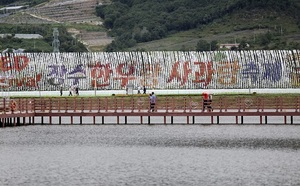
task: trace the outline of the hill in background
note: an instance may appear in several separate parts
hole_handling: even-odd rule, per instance
[[[300,49],[300,18],[299,14],[300,0],[288,0],[284,1],[276,0],[218,0],[202,1],[186,0],[154,1],[136,0],[82,0],[36,0],[32,1],[24,0],[2,0],[0,4],[0,8],[9,3],[28,6],[28,8],[8,15],[0,14],[0,33],[37,33],[43,36],[44,40],[20,40],[14,41],[12,39],[0,42],[0,51],[8,46],[12,47],[16,46],[25,48],[29,51],[41,51],[52,52],[52,31],[54,27],[59,27],[62,51],[100,51],[171,50],[216,50],[221,43],[243,43],[242,49]],[[86,49],[82,48],[83,43]]]
[[[88,50],[93,51],[94,49],[101,50],[113,40],[107,34],[106,30],[102,25],[102,19],[96,16],[95,8],[100,2],[104,2],[106,1],[90,0],[52,0],[50,1],[40,0],[39,3],[35,3],[36,6],[30,7],[5,15],[2,14],[0,21],[1,26],[0,31],[2,33],[8,33],[15,34],[20,32],[25,33],[38,33],[44,36],[44,40],[35,41],[23,40],[23,43],[32,43],[28,45],[23,45],[22,42],[17,43],[15,42],[5,42],[10,44],[4,44],[0,44],[0,48],[13,47],[11,46],[27,48],[27,51],[37,51],[52,52],[52,32],[54,27],[58,27],[60,34],[59,39],[61,42],[61,52],[83,52]],[[33,3],[30,1],[21,0],[23,1],[15,1],[14,4],[27,6]],[[34,30],[26,25],[33,25],[32,28],[40,27],[44,27],[48,29],[48,32],[43,31],[43,33],[36,29]],[[86,49],[81,48],[83,43]],[[35,49],[33,49],[33,43],[35,43]],[[30,46],[30,48],[26,46]]]
[[[106,28],[111,29],[111,34],[116,37],[115,41],[107,47],[108,51],[129,50],[202,50],[201,43],[205,42],[212,43],[229,43],[241,42],[250,44],[250,49],[286,49],[299,48],[299,0],[289,0],[285,1],[275,0],[218,0],[204,1],[182,0],[164,1],[160,2],[156,1],[130,0],[115,0],[114,4],[98,7],[97,12],[104,20],[104,24]],[[206,51],[210,48],[206,46]]]

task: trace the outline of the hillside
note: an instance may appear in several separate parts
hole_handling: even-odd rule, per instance
[[[166,38],[143,43],[139,43],[135,46],[128,49],[132,51],[135,50],[195,50],[198,42],[202,40],[209,42],[218,41],[218,43],[240,43],[241,41],[245,41],[250,44],[250,49],[293,49],[300,48],[300,31],[296,19],[291,19],[290,16],[281,14],[278,17],[277,12],[257,10],[250,11],[239,11],[215,20],[213,22],[201,27],[168,35]],[[262,43],[264,38],[268,33],[272,33],[272,38],[270,42],[265,45]],[[253,19],[247,18],[250,14]]]
[[[103,49],[105,45],[111,43],[112,38],[108,37],[106,32],[102,26],[102,19],[96,16],[95,11],[96,6],[100,3],[104,3],[107,1],[91,0],[51,0],[35,6],[31,7],[24,10],[18,11],[14,13],[9,15],[5,15],[0,18],[0,24],[13,24],[24,25],[31,24],[38,25],[42,24],[61,25],[67,28],[69,35],[76,39],[84,44],[88,50],[93,50],[95,48],[99,49]],[[27,5],[25,0],[24,0],[14,2],[19,3],[23,5]],[[26,2],[31,3],[30,0]]]
[[[47,51],[51,50],[51,29],[56,26],[63,27],[73,39],[83,43],[88,51],[103,51],[162,50],[209,50],[202,48],[200,44],[210,45],[209,49],[216,48],[216,46],[212,47],[212,43],[249,43],[248,49],[300,49],[300,17],[299,13],[300,5],[300,0],[288,0],[284,1],[276,0],[212,0],[208,1],[180,0],[159,1],[129,0],[111,0],[37,0],[33,1],[25,0],[4,0],[0,2],[0,7],[11,3],[30,6],[26,9],[10,14],[0,14],[0,30],[15,33],[25,30],[36,33],[36,30],[25,25],[52,25],[46,37],[48,47]],[[64,46],[64,51],[70,51],[77,50],[73,42],[63,43],[70,46]],[[25,29],[6,29],[4,25],[17,25]]]
[[[285,1],[273,0],[254,0],[250,1],[244,0],[233,0],[229,1],[221,0],[202,1],[182,0],[165,1],[161,2],[155,1],[145,1],[141,0],[131,1],[116,0],[113,5],[97,7],[97,12],[104,20],[104,25],[111,30],[111,34],[117,38],[107,49],[108,51],[129,50],[146,50],[154,48],[161,50],[169,50],[165,47],[171,46],[173,50],[191,49],[195,50],[198,42],[203,40],[207,41],[211,41],[216,39],[218,43],[227,42],[251,42],[252,49],[276,49],[299,48],[299,31],[300,24],[299,7],[299,0],[289,0]]]

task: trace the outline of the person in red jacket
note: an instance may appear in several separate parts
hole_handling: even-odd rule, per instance
[[[203,99],[203,110],[201,111],[205,111],[205,108],[207,108],[209,112],[213,110],[211,104],[212,102],[211,95],[208,94],[210,93],[204,92],[202,93]]]

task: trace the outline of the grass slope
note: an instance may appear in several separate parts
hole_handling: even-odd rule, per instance
[[[170,35],[166,38],[159,40],[137,44],[137,46],[128,49],[129,51],[140,50],[195,50],[198,40],[205,40],[209,42],[215,40],[219,43],[232,43],[236,42],[238,43],[242,40],[246,40],[248,43],[251,42],[251,49],[265,49],[259,45],[259,36],[260,36],[270,31],[277,35],[269,45],[270,48],[276,48],[278,43],[285,42],[289,43],[292,42],[296,42],[300,43],[300,29],[297,23],[299,21],[287,15],[283,12],[277,12],[269,10],[262,10],[256,9],[251,11],[239,11],[216,20],[208,25],[203,25],[201,28],[185,31]]]

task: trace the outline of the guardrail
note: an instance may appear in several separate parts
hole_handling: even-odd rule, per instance
[[[256,96],[250,97],[238,97],[234,96],[214,97],[211,104],[213,109],[209,110],[203,107],[203,101],[202,97],[192,96],[175,97],[161,96],[158,97],[154,113],[150,107],[149,98],[144,96],[138,97],[119,97],[72,97],[30,98],[17,98],[13,99],[17,104],[16,110],[8,109],[1,110],[0,118],[29,117],[33,117],[33,122],[35,117],[70,117],[77,116],[82,117],[86,116],[93,117],[95,122],[95,117],[99,117],[113,116],[117,117],[117,122],[119,125],[119,117],[126,117],[127,122],[127,116],[141,117],[141,124],[143,116],[163,116],[166,124],[166,117],[172,117],[171,121],[173,122],[173,116],[186,116],[189,124],[189,117],[193,117],[191,122],[195,124],[195,117],[203,116],[207,116],[211,117],[211,123],[215,123],[213,117],[217,117],[217,123],[219,123],[219,116],[236,116],[236,123],[243,123],[243,116],[259,116],[261,125],[263,122],[263,117],[265,117],[265,123],[267,123],[267,116],[283,116],[283,123],[287,124],[287,117],[291,116],[290,123],[293,124],[293,116],[300,116],[300,97],[260,97]],[[0,104],[7,105],[7,101],[3,100]],[[50,119],[49,124],[53,124]],[[150,123],[150,117],[147,122]],[[104,124],[104,118],[101,123]]]
[[[34,112],[56,111],[57,112],[88,112],[92,111],[103,112],[150,112],[150,107],[149,98],[145,97],[89,97],[91,98],[83,97],[67,97],[63,98],[38,98],[30,99],[28,105],[33,105]],[[251,98],[247,97],[215,97],[212,101],[213,112],[254,112],[252,111],[262,112],[266,111],[271,112],[287,112],[285,111],[296,112],[300,111],[300,97],[295,98],[291,97],[283,98],[284,97],[267,98],[255,97]],[[208,110],[203,110],[203,101],[202,97],[189,96],[179,97],[158,97],[155,108],[155,112],[203,112]],[[20,98],[19,105],[23,104]]]

